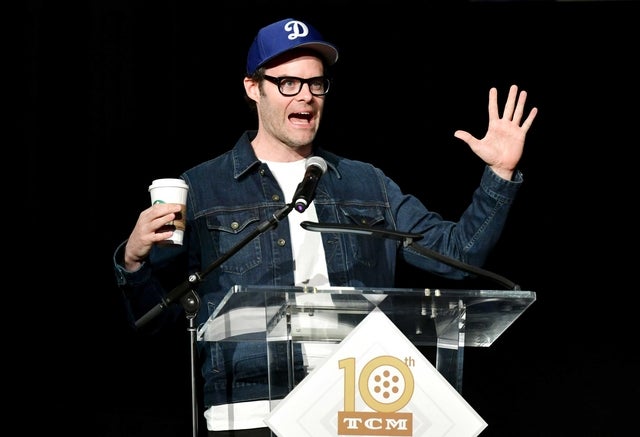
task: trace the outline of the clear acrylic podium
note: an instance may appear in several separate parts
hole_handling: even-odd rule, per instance
[[[248,287],[234,286],[229,291],[215,312],[198,330],[197,341],[223,342],[232,344],[255,343],[266,346],[265,367],[267,371],[271,402],[280,400],[331,353],[334,348],[375,308],[380,309],[425,356],[457,391],[461,394],[464,354],[464,347],[488,347],[536,300],[535,292],[516,290],[480,290],[328,287],[321,288],[252,286]],[[286,365],[282,365],[283,353],[286,358]]]

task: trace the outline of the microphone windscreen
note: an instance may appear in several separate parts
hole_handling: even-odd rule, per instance
[[[322,158],[318,156],[312,156],[306,160],[305,167],[305,168],[309,168],[311,166],[316,166],[321,169],[323,174],[325,173],[327,169],[327,165],[326,161]]]

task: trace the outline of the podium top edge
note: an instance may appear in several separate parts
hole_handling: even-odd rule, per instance
[[[468,297],[511,299],[513,298],[535,300],[537,295],[534,291],[522,290],[475,289],[452,289],[430,288],[405,288],[383,287],[348,287],[338,286],[316,287],[290,286],[275,286],[257,285],[253,286],[234,285],[228,293],[255,292],[293,293],[314,294],[374,294],[378,295],[393,294],[410,294],[416,296],[470,298]]]

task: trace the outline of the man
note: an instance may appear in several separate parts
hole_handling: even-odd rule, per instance
[[[193,272],[201,272],[242,242],[245,238],[293,201],[310,157],[319,157],[326,166],[306,210],[289,213],[278,225],[259,234],[202,279],[196,290],[202,301],[196,320],[203,324],[233,285],[393,287],[397,259],[447,278],[464,279],[466,273],[439,262],[393,240],[373,239],[357,234],[309,232],[300,227],[300,221],[361,225],[424,235],[418,244],[472,265],[481,266],[500,236],[513,200],[523,180],[516,168],[522,154],[526,134],[538,111],[534,107],[523,120],[526,92],[511,86],[502,117],[499,113],[496,88],[489,91],[489,127],[481,140],[464,131],[454,132],[487,164],[470,205],[457,222],[443,220],[440,215],[427,209],[417,198],[403,193],[398,185],[370,164],[341,157],[314,145],[331,83],[329,70],[338,58],[338,49],[307,23],[287,18],[260,29],[249,50],[244,85],[248,100],[257,112],[258,129],[244,132],[232,149],[181,174],[190,187],[184,246],[172,249],[155,245],[172,234],[162,227],[180,212],[179,204],[156,204],[142,211],[128,239],[117,248],[114,259],[117,280],[128,298],[134,318],[141,316],[165,297],[168,289]],[[199,345],[203,364],[205,418],[211,436],[258,436],[271,434],[262,420],[269,412],[264,349],[253,346],[228,347],[208,343]],[[167,313],[154,319],[150,325],[159,328]],[[180,273],[169,283],[167,271]]]

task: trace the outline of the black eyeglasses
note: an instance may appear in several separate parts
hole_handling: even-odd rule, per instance
[[[315,96],[322,96],[328,93],[330,85],[330,79],[322,76],[305,79],[297,77],[286,76],[280,77],[275,77],[264,74],[264,78],[278,87],[280,93],[284,96],[290,97],[299,94],[304,84],[308,84],[311,94]]]

